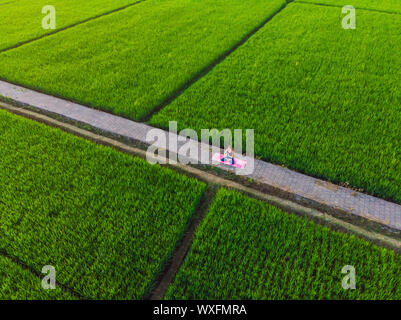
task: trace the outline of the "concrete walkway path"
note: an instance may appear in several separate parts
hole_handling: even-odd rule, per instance
[[[246,177],[266,185],[273,191],[298,202],[325,210],[332,210],[343,213],[355,215],[387,226],[393,229],[401,230],[401,206],[375,197],[345,188],[275,165],[255,159],[246,159],[254,161],[254,171]],[[72,120],[81,122],[106,132],[116,134],[146,144],[150,143],[145,139],[149,131],[155,128],[142,123],[138,123],[124,118],[90,108],[58,98],[44,94],[5,82],[0,80],[0,95],[10,99],[19,105],[26,105],[47,113],[51,113]],[[199,148],[205,147],[211,149],[209,145],[203,145],[193,140],[178,142],[178,149],[185,143],[194,143]],[[231,167],[219,164],[213,164],[224,170],[233,171]],[[209,160],[213,154],[209,150]],[[168,136],[169,132],[158,129],[162,131]],[[170,137],[177,140],[176,134]]]

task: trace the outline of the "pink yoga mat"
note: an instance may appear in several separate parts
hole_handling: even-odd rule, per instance
[[[234,164],[233,164],[230,162],[221,161],[223,160],[221,159],[225,156],[222,154],[215,153],[212,158],[212,160],[218,162],[234,167],[241,169],[245,168],[246,164],[246,162],[247,161],[235,158],[234,159]]]

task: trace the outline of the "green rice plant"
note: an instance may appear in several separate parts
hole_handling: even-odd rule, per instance
[[[355,236],[333,231],[304,218],[284,212],[263,202],[248,197],[237,192],[220,189],[204,220],[196,232],[194,242],[175,279],[168,289],[165,299],[401,299],[400,271],[401,267],[401,257],[390,250],[378,247]],[[342,268],[347,265],[355,267],[355,289],[344,289],[342,285],[343,278],[349,273],[342,273]]]
[[[208,74],[193,85],[174,101],[151,119],[151,124],[166,128],[171,120],[177,121],[179,129],[192,128],[200,132],[202,128],[231,129],[255,129],[255,154],[266,160],[336,183],[348,183],[369,193],[401,203],[401,145],[400,134],[401,112],[401,54],[401,20],[399,15],[358,10],[356,30],[343,30],[342,25],[343,14],[338,8],[291,3],[245,43]]]
[[[401,13],[401,2],[398,0],[355,0],[351,1],[345,0],[294,0],[295,2],[306,3],[312,3],[333,6],[339,6],[344,7],[342,6],[352,5],[354,8],[359,9],[375,10],[387,12],[392,13]],[[356,14],[359,15],[359,10]]]
[[[44,265],[55,266],[58,282],[69,287],[86,298],[106,299],[141,299],[148,293],[184,233],[205,189],[205,184],[156,165],[150,165],[144,160],[127,155],[32,121],[11,114],[0,110],[0,248],[39,273]]]
[[[6,0],[0,2],[0,51],[5,49],[58,30],[90,18],[135,2],[135,0],[87,0],[83,1],[77,0],[55,0],[51,1],[43,0],[22,0],[14,1]],[[52,5],[56,10],[56,29],[44,29],[42,26],[42,19],[47,15],[42,13],[42,8],[47,5]]]
[[[204,68],[226,52],[283,5],[286,0],[153,0],[143,2],[127,9],[111,14],[0,54],[0,77],[23,85],[134,119],[140,119],[146,115]]]
[[[19,265],[11,261],[10,259],[0,255],[0,300],[48,300],[48,299],[52,300],[59,299],[68,300],[77,299],[72,295],[56,284],[56,288],[46,290],[42,288],[41,279]]]

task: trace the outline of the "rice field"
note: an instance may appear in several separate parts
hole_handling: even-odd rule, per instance
[[[88,22],[53,35],[0,54],[0,77],[26,86],[69,99],[136,120],[147,115],[170,95],[192,77],[227,51],[264,20],[271,15],[284,4],[284,0],[252,0],[242,1],[216,0],[149,0],[126,9]]]
[[[274,207],[232,191],[220,189],[202,224],[198,229],[191,249],[177,275],[167,292],[166,299],[222,299],[239,300],[250,299],[254,300],[267,299],[281,300],[300,299],[401,299],[400,281],[401,257],[390,250],[380,248],[356,237],[332,231],[313,222],[282,211]],[[342,286],[343,273],[342,268],[347,265],[353,266],[355,270],[355,289],[344,290]]]
[[[29,267],[39,273],[44,265],[52,265],[57,271],[57,281],[67,286],[87,299],[140,299],[149,293],[157,277],[172,254],[199,202],[205,188],[204,184],[161,167],[150,165],[144,160],[127,155],[18,116],[0,110],[0,195],[0,248],[8,254],[23,262]],[[40,280],[36,285],[41,289]]]
[[[55,0],[51,3],[41,0],[0,0],[0,79],[160,128],[168,128],[169,121],[177,121],[179,129],[254,129],[256,157],[333,183],[350,186],[375,196],[401,204],[401,144],[400,140],[401,106],[401,2],[397,0],[356,0],[352,3],[342,0],[105,0]],[[205,204],[212,203],[197,228],[189,250],[168,288],[163,299],[375,299],[401,299],[400,273],[401,259],[399,254],[352,235],[338,232],[234,191],[222,189],[212,198],[205,183],[190,176],[146,161],[0,109],[0,299],[58,300],[63,299],[148,299],[166,270]],[[41,270],[47,264],[57,269],[57,290],[44,290],[41,286]],[[356,9],[356,29],[342,29],[342,6],[352,4]],[[56,8],[56,29],[42,29],[42,7],[49,4]],[[356,269],[356,290],[344,290],[341,285],[344,275],[341,271],[346,264]]]
[[[356,30],[343,30],[341,24],[343,15],[338,8],[292,3],[241,47],[150,120],[151,124],[168,129],[168,121],[176,120],[180,128],[192,128],[199,131],[203,128],[231,129],[252,127],[255,131],[255,153],[264,159],[336,183],[346,183],[380,197],[401,203],[401,141],[399,137],[401,118],[401,55],[401,20],[398,15],[358,10]]]
[[[42,290],[41,279],[8,258],[0,256],[0,300],[54,300],[58,299],[69,300],[73,300],[77,299],[73,295],[59,287],[54,290]]]
[[[93,17],[125,6],[137,2],[134,0],[87,0],[83,1],[75,0],[54,0],[50,2],[45,0],[5,0],[0,2],[0,51],[33,39],[61,29],[71,25]],[[56,9],[56,29],[43,29],[42,24],[42,20],[46,15],[41,13],[44,6],[51,5]]]
[[[396,0],[379,0],[381,1],[373,0],[355,0],[351,1],[343,0],[294,0],[295,2],[304,3],[316,4],[341,7],[345,6],[350,5],[357,9],[365,9],[375,11],[381,11],[391,13],[401,13],[401,5],[400,1]]]

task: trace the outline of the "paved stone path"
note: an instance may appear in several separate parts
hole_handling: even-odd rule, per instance
[[[249,163],[254,162],[254,171],[246,176],[256,181],[263,183],[297,201],[352,214],[378,222],[394,229],[401,230],[401,206],[378,198],[361,193],[301,174],[285,168],[255,159],[246,159]],[[7,97],[20,104],[28,105],[37,109],[59,115],[63,117],[84,123],[101,130],[136,140],[148,144],[153,143],[146,140],[146,136],[153,127],[126,119],[64,100],[20,87],[0,80],[0,95]],[[197,147],[200,153],[201,148],[209,149],[208,154],[210,161],[212,153],[209,145],[201,144],[194,140],[178,141],[178,151],[185,142]],[[213,164],[227,171],[234,171],[231,167],[217,163]],[[169,132],[157,129],[168,137]],[[179,152],[187,161],[192,159]],[[170,138],[177,139],[177,135],[171,134]],[[236,171],[241,175],[245,172]]]

